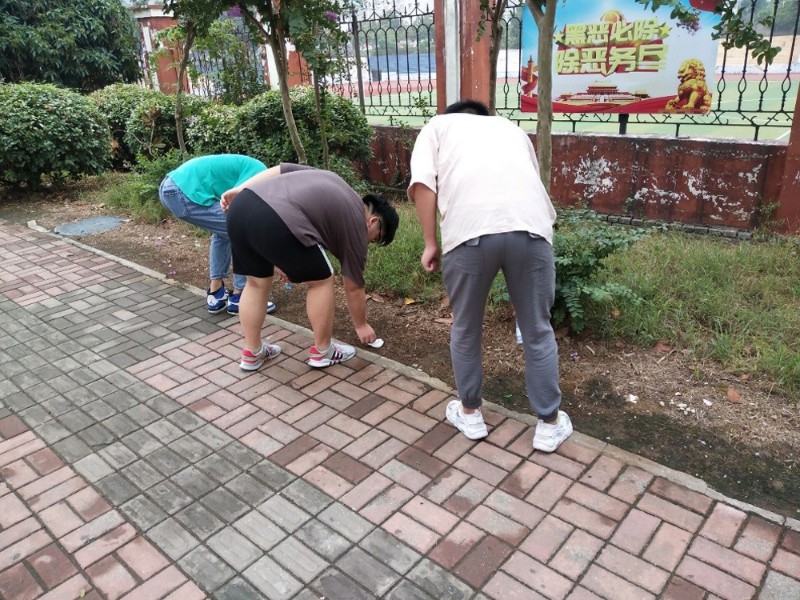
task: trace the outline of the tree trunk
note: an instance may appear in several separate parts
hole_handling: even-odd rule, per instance
[[[491,9],[490,38],[490,53],[489,58],[490,62],[489,69],[489,88],[490,92],[489,105],[489,110],[491,114],[496,114],[496,100],[497,62],[501,45],[501,30],[500,20],[507,4],[507,0],[497,0],[495,7]]]
[[[320,130],[320,137],[322,148],[322,159],[324,169],[329,169],[329,150],[327,141],[325,116],[323,111],[324,107],[321,98],[320,85],[318,75],[312,71],[311,75],[313,78],[313,86],[318,123]]]
[[[526,0],[536,22],[538,31],[538,38],[537,59],[539,76],[537,98],[537,152],[540,170],[540,175],[546,190],[550,191],[552,157],[552,55],[554,28],[557,0]]]
[[[284,116],[293,146],[300,164],[307,164],[307,158],[292,111],[291,100],[289,95],[287,58],[285,52],[285,36],[277,23],[278,19],[270,19],[270,28],[268,32],[260,21],[249,11],[242,8],[242,12],[249,21],[254,24],[268,42],[273,52],[275,59]]]
[[[190,56],[190,51],[196,37],[196,27],[192,24],[187,25],[187,34],[185,43],[182,49],[182,54],[178,71],[178,78],[176,86],[176,97],[174,118],[175,120],[178,144],[182,159],[186,156],[187,152],[184,133],[183,120],[182,100],[183,92],[183,85]]]

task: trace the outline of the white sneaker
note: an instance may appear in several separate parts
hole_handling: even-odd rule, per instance
[[[464,434],[469,440],[476,440],[488,436],[488,430],[485,423],[480,409],[471,414],[464,414],[463,409],[462,402],[458,400],[453,400],[448,405],[446,409],[446,416],[447,420]]]
[[[256,371],[265,361],[273,359],[281,353],[281,349],[279,345],[268,344],[262,341],[261,349],[254,354],[249,348],[244,348],[241,353],[240,369],[248,371]]]
[[[338,342],[332,342],[327,351],[321,352],[313,345],[309,351],[309,359],[306,363],[315,368],[323,368],[349,360],[355,356],[356,352],[354,347]]]
[[[559,411],[556,424],[549,424],[539,419],[533,439],[533,449],[546,452],[554,452],[573,432],[573,427],[569,417],[564,411]]]

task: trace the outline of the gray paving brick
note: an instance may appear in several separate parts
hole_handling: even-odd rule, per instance
[[[407,580],[403,580],[394,587],[385,597],[386,600],[437,600],[429,595]],[[479,600],[486,597],[479,596],[473,600]]]
[[[39,400],[52,399],[50,398],[58,397],[59,392],[46,383],[41,383],[28,388],[27,389],[28,393]]]
[[[173,483],[169,481],[163,481],[150,488],[146,493],[147,497],[151,499],[155,504],[170,515],[174,514],[180,510],[193,502],[193,498],[186,493]]]
[[[200,544],[198,540],[192,535],[177,521],[173,518],[169,518],[151,529],[147,535],[153,543],[173,560],[178,560]]]
[[[54,451],[65,459],[69,463],[73,463],[93,453],[93,450],[86,445],[78,436],[70,436],[60,441],[53,445]]]
[[[768,571],[763,588],[758,600],[780,600],[792,598],[800,598],[800,582],[775,571]]]
[[[229,444],[218,451],[221,455],[243,470],[247,470],[262,460],[262,457],[248,448],[240,442],[235,441]]]
[[[123,412],[137,405],[140,401],[126,391],[122,390],[117,390],[103,397],[104,401],[118,412]]]
[[[118,367],[112,363],[104,359],[99,359],[89,365],[89,368],[102,377],[106,377],[111,374],[115,373],[118,369]]]
[[[82,458],[76,462],[69,460],[74,463],[72,467],[88,481],[93,483],[112,473],[113,471],[112,467],[107,463],[97,454],[92,453]]]
[[[99,379],[101,380],[94,381],[85,387],[90,390],[96,394],[100,398],[104,398],[109,396],[118,390],[117,388],[107,381],[103,379]]]
[[[30,388],[42,383],[42,380],[31,372],[26,369],[26,370],[12,376],[11,379],[16,386],[21,390],[30,390]]]
[[[270,558],[265,555],[243,573],[246,579],[270,600],[287,600],[293,596],[302,589],[303,585],[288,572]]]
[[[331,568],[324,572],[318,579],[313,582],[312,587],[319,592],[321,597],[334,599],[363,600],[370,600],[374,599],[374,595],[363,588],[357,583],[335,568]]]
[[[188,466],[188,462],[178,454],[169,448],[162,447],[147,456],[148,462],[166,476],[170,476],[178,472]]]
[[[384,564],[390,567],[395,571],[402,574],[406,573],[412,566],[420,560],[421,555],[401,542],[396,538],[385,531],[381,529],[376,528],[360,542],[359,546]]]
[[[92,401],[97,399],[97,395],[91,391],[83,387],[80,386],[61,394],[75,406],[82,406]]]
[[[205,424],[204,420],[189,410],[184,408],[182,408],[173,412],[167,417],[169,421],[188,433],[193,431],[201,427]]]
[[[250,584],[240,577],[237,577],[227,583],[214,594],[214,600],[261,600],[267,598],[258,591]],[[318,595],[313,600],[319,600]]]
[[[30,428],[34,428],[53,419],[53,418],[49,413],[39,406],[31,406],[23,410],[18,413],[20,417]],[[0,398],[4,398],[1,395]]]
[[[80,385],[86,387],[87,389],[90,384],[99,380],[101,377],[86,366],[68,371],[69,376]]]
[[[215,426],[208,424],[193,432],[192,436],[213,449],[218,450],[234,441],[233,438]]]
[[[118,438],[122,438],[139,429],[139,425],[135,423],[123,414],[116,414],[105,420],[101,423]]]
[[[49,380],[50,386],[58,393],[62,394],[68,391],[76,389],[79,385],[77,383],[66,375],[61,374]]]
[[[207,541],[207,545],[228,563],[232,567],[237,571],[242,571],[258,559],[262,554],[262,550],[233,528],[233,527],[229,526],[223,529],[218,533],[214,535]]]
[[[330,506],[318,515],[318,519],[353,542],[359,541],[371,531],[374,527],[371,523],[343,505],[337,502]]]
[[[301,479],[297,479],[292,483],[281,490],[280,494],[290,499],[296,504],[309,513],[315,515],[332,503],[334,499],[318,489]]]
[[[292,533],[310,519],[310,515],[286,499],[279,495],[274,495],[257,508],[260,512],[287,532]]]
[[[184,436],[184,432],[163,418],[159,417],[159,420],[145,427],[145,430],[159,440],[164,444],[168,444]]]
[[[264,460],[250,469],[249,473],[264,483],[272,489],[276,491],[280,490],[297,478],[290,472],[266,460]]]
[[[288,537],[270,552],[271,557],[304,583],[309,583],[326,569],[329,565],[327,561],[318,555],[301,542],[293,537]]]
[[[113,505],[121,505],[138,494],[138,489],[118,473],[113,473],[94,483],[103,496]]]
[[[142,457],[146,456],[158,449],[162,447],[162,444],[155,438],[144,430],[139,430],[123,438],[122,441],[125,445],[138,455]]]
[[[118,441],[100,450],[99,453],[109,465],[115,469],[119,469],[137,460],[138,456],[120,441]]]
[[[160,415],[151,409],[144,405],[139,404],[131,408],[124,413],[133,420],[138,423],[143,427],[159,420],[160,419]]]
[[[410,571],[406,577],[421,589],[435,598],[446,598],[454,600],[466,600],[472,596],[474,592],[470,587],[428,559],[424,559]]]
[[[293,534],[296,538],[308,546],[312,548],[327,560],[333,562],[353,545],[352,543],[344,537],[316,519],[312,519],[304,525]]]
[[[135,376],[123,371],[117,371],[110,374],[106,377],[107,381],[121,390],[123,390],[140,382]]]
[[[273,495],[273,491],[255,478],[246,473],[244,473],[225,484],[225,488],[229,490],[248,504],[254,506],[260,504]]]
[[[222,529],[225,525],[219,518],[205,507],[197,503],[193,503],[177,513],[175,517],[186,529],[201,540],[204,540]]]
[[[337,560],[336,567],[377,596],[381,596],[386,592],[400,579],[400,575],[359,548],[354,548]]]
[[[25,392],[18,392],[4,398],[4,401],[8,407],[18,413],[37,404]]]
[[[211,451],[209,448],[190,436],[186,435],[170,443],[169,447],[188,461],[192,463],[196,462],[209,455]]]
[[[157,397],[165,401],[176,410],[181,406],[179,404],[161,395],[151,386],[143,382],[137,382],[137,383],[124,387],[126,393],[130,395],[134,400],[141,402],[152,400]],[[157,411],[162,415],[169,414],[159,411]],[[148,404],[152,408],[156,409],[152,404]]]
[[[165,520],[168,516],[166,512],[159,507],[150,499],[143,495],[140,495],[133,498],[121,506],[119,510],[137,527],[141,530],[145,532]]]
[[[219,488],[206,495],[201,501],[202,504],[222,518],[226,522],[231,522],[244,514],[250,510],[250,506],[239,499],[229,491],[223,488]]]
[[[262,514],[256,511],[251,511],[238,520],[233,525],[239,532],[263,550],[269,550],[286,537],[285,532],[274,523]]]
[[[194,499],[198,499],[219,486],[219,483],[207,476],[193,465],[171,477],[171,481],[179,486]]]
[[[107,446],[117,441],[117,437],[114,434],[101,424],[95,424],[79,432],[78,435],[83,441],[91,447],[97,449]]]
[[[12,381],[5,379],[0,381],[0,398],[6,397],[12,394],[21,391]]]
[[[79,409],[74,409],[60,415],[57,419],[58,422],[73,433],[76,433],[94,424],[95,422],[93,418],[83,412]]]
[[[223,483],[235,477],[242,471],[229,461],[216,454],[212,454],[207,457],[197,462],[196,467],[200,469],[210,477],[218,482]]]
[[[24,389],[34,398],[36,398],[42,408],[52,415],[56,416],[60,416],[73,409],[73,405],[62,396],[54,397],[45,400],[33,391],[33,386],[20,386]]]
[[[82,410],[93,417],[97,421],[102,421],[114,415],[117,411],[114,407],[103,400],[98,399],[91,402],[86,403],[82,406]]]
[[[157,470],[145,460],[138,460],[123,468],[121,472],[140,490],[144,491],[165,479],[164,475]]]
[[[71,435],[71,433],[68,429],[53,421],[48,421],[35,428],[35,432],[48,444],[52,444]]]

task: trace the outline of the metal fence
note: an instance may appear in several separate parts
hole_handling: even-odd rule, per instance
[[[375,1],[367,8],[340,17],[340,25],[349,35],[349,41],[342,48],[344,70],[327,81],[329,89],[358,103],[371,122],[378,124],[420,124],[436,112],[436,55],[433,6],[417,0],[395,0],[391,3]],[[623,119],[628,133],[656,133],[677,136],[734,137],[756,139],[778,139],[789,134],[800,77],[800,51],[798,33],[800,25],[800,2],[796,0],[742,0],[746,18],[755,23],[766,13],[775,19],[771,31],[765,33],[773,44],[783,47],[771,66],[758,65],[746,49],[726,49],[720,44],[712,110],[708,115],[675,114],[639,114]],[[535,129],[536,114],[519,111],[521,89],[522,11],[527,10],[524,0],[509,0],[503,16],[503,28],[497,71],[496,110],[527,129]],[[622,126],[618,114],[562,113],[554,116],[554,130],[580,132],[619,132]],[[264,57],[258,46],[247,41],[252,59],[258,66],[260,76],[264,76]],[[194,81],[194,88],[212,96],[218,93]],[[200,70],[216,72],[225,65],[208,65]],[[203,57],[194,56],[195,65],[202,64]],[[243,27],[238,34],[246,41],[246,32]]]

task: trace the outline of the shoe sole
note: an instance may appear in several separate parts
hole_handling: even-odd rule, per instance
[[[226,308],[224,305],[222,308],[216,309],[207,308],[208,313],[211,314],[218,314],[226,310]]]

